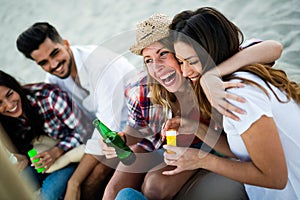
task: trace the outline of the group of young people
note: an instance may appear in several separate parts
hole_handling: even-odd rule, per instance
[[[22,86],[10,75],[4,72],[0,72],[0,120],[7,134],[16,148],[17,166],[20,170],[28,169],[40,185],[40,194],[42,199],[195,199],[298,199],[300,195],[297,189],[299,182],[297,155],[300,151],[297,121],[300,117],[300,87],[294,82],[290,81],[282,70],[272,68],[272,63],[281,56],[282,46],[276,41],[255,41],[248,45],[243,45],[243,34],[238,28],[216,9],[209,7],[204,7],[193,11],[184,11],[176,15],[173,20],[163,14],[155,14],[136,25],[136,43],[131,46],[130,51],[143,57],[146,70],[140,73],[124,58],[111,51],[100,46],[71,46],[68,41],[63,39],[51,24],[44,22],[36,23],[20,34],[17,40],[17,48],[28,58],[32,59],[47,72],[47,82]],[[123,133],[123,138],[137,156],[133,164],[127,166],[117,161],[115,149],[104,144],[97,130],[92,131],[91,121],[97,117],[112,130]],[[30,166],[31,162],[26,152],[33,147],[34,141],[44,134],[59,141],[55,146],[38,154],[39,164],[46,169],[46,173],[39,174]],[[79,163],[72,163],[52,173],[47,173],[47,169],[62,155],[86,141],[86,149]],[[177,133],[177,147],[165,145],[165,132],[169,129],[175,129]],[[286,111],[290,118],[286,119]],[[172,150],[172,154],[164,150]]]

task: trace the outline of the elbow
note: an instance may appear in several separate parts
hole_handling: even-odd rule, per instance
[[[280,180],[277,181],[277,185],[276,189],[284,189],[286,186],[288,181],[288,177],[287,172],[285,175],[281,176]]]
[[[283,172],[279,172],[281,173],[276,175],[278,176],[273,176],[276,178],[272,180],[274,181],[272,181],[273,183],[271,187],[271,188],[275,189],[279,189],[280,190],[285,188],[287,184],[288,180],[288,172],[287,171]]]
[[[274,52],[275,57],[274,61],[275,60],[279,59],[281,55],[283,50],[283,46],[280,42],[271,40],[270,43],[271,41],[275,54]]]
[[[274,187],[271,188],[276,189],[281,190],[285,188],[287,184],[287,180],[279,180],[281,181],[276,181],[276,185],[275,183]]]

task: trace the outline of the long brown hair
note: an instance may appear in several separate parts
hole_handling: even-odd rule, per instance
[[[243,42],[243,35],[239,28],[227,19],[225,16],[215,9],[210,7],[204,7],[194,11],[184,11],[175,16],[170,27],[174,42],[180,41],[192,46],[197,53],[203,68],[203,73],[207,72],[239,51],[240,44]],[[300,87],[294,82],[289,81],[284,71],[272,68],[266,65],[256,64],[258,65],[253,65],[244,67],[239,70],[250,72],[258,76],[263,80],[279,88],[286,93],[288,99],[293,98],[296,102],[300,103]],[[195,84],[195,91],[197,94],[198,100],[201,106],[202,115],[207,116],[211,116],[212,112],[211,106],[200,85],[200,77]],[[243,79],[244,82],[254,84],[261,88],[259,85],[249,80]],[[224,80],[228,80],[234,77],[230,75],[222,78]]]
[[[38,109],[30,104],[30,102],[27,97],[32,91],[26,89],[22,86],[20,84],[15,78],[8,74],[0,70],[0,86],[4,86],[13,90],[20,95],[22,106],[23,113],[27,118],[28,125],[31,127],[27,130],[20,126],[18,126],[19,122],[19,119],[13,117],[7,116],[0,114],[0,122],[3,126],[4,129],[17,149],[22,153],[26,154],[29,149],[33,148],[31,143],[33,139],[45,134],[44,129],[44,121]]]

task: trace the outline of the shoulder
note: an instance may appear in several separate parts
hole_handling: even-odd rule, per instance
[[[254,74],[249,72],[244,71],[240,71],[233,73],[233,76],[236,77],[236,79],[234,78],[231,80],[229,81],[234,82],[240,81],[241,83],[241,80],[237,79],[240,78],[241,78],[249,80],[261,85],[265,85],[264,79],[263,81],[261,78]],[[242,89],[241,87],[240,89]]]
[[[70,47],[72,52],[74,53],[75,52],[92,52],[98,47],[95,45],[73,45]]]
[[[133,96],[131,95],[135,94],[134,96],[140,95],[142,93],[146,93],[148,92],[148,88],[147,75],[145,72],[139,72],[137,75],[132,77],[129,81],[126,87],[125,92],[126,96]]]
[[[133,75],[135,76],[130,77],[129,81],[128,79],[128,84],[127,88],[130,88],[135,87],[141,85],[147,85],[147,73],[145,71],[141,71],[135,74]]]
[[[77,65],[79,61],[80,66],[82,62],[83,62],[91,56],[97,47],[96,45],[85,45],[83,46],[75,45],[70,47],[74,58]]]
[[[246,48],[262,42],[262,40],[257,38],[253,38],[249,39],[245,41],[241,44],[240,49],[245,49]]]
[[[52,95],[53,94],[58,95],[64,93],[64,91],[59,88],[56,84],[42,83],[36,83],[32,84],[28,84],[23,87],[28,90],[33,94],[38,97],[44,96],[42,97],[48,97]]]

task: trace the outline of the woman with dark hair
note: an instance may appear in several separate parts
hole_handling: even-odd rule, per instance
[[[71,176],[77,165],[78,164],[70,164],[63,168],[51,173],[46,172],[54,163],[54,162],[66,152],[83,143],[79,132],[84,134],[85,130],[79,122],[81,115],[80,111],[73,105],[71,100],[67,94],[54,85],[40,83],[21,86],[15,78],[0,70],[0,121],[4,129],[17,151],[14,154],[18,160],[17,168],[21,171],[27,167],[32,169],[32,172],[41,185],[40,195],[42,199],[63,199],[69,177]],[[33,148],[33,143],[42,136],[47,136],[59,141],[55,146],[43,152],[39,152],[34,159],[38,158],[41,160],[35,165],[40,165],[39,167],[46,169],[45,173],[37,173],[34,167],[29,166],[31,162],[27,152]]]
[[[243,67],[236,72],[222,77],[223,81],[238,82],[243,83],[246,87],[226,89],[229,93],[242,96],[246,99],[245,103],[235,102],[229,99],[227,100],[234,105],[244,109],[247,114],[234,113],[240,120],[234,120],[226,116],[223,120],[224,131],[227,135],[227,141],[232,152],[238,160],[227,159],[206,153],[200,150],[166,146],[166,149],[176,152],[176,155],[165,154],[165,162],[177,168],[163,174],[168,175],[173,175],[186,170],[192,170],[198,168],[206,169],[240,182],[245,183],[246,190],[250,199],[300,199],[300,194],[297,189],[300,183],[298,156],[300,152],[300,139],[298,122],[300,118],[300,86],[289,80],[284,71],[261,64],[254,64]],[[173,32],[174,48],[182,70],[188,70],[198,74],[198,78],[195,82],[195,89],[201,109],[201,114],[205,116],[214,115],[211,105],[200,86],[201,76],[207,74],[212,75],[223,74],[214,67],[222,62],[237,53],[243,38],[242,32],[222,14],[213,8],[205,7],[194,11],[185,11],[177,15],[170,26]],[[180,134],[185,134],[185,127],[192,126],[186,120],[184,125],[180,118],[168,120],[165,130],[169,128],[182,127],[178,130]],[[288,113],[288,120],[285,114]]]

